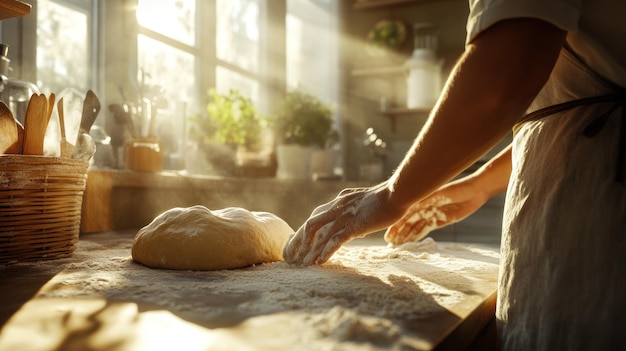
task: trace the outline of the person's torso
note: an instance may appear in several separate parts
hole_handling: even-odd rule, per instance
[[[602,76],[621,86],[626,88],[626,17],[626,1],[620,0],[584,0],[582,4],[578,30],[569,33],[567,40],[572,49],[589,67]]]
[[[620,86],[626,87],[626,34],[626,21],[623,16],[626,12],[626,0],[562,0],[557,2],[552,0],[470,0],[470,14],[467,27],[468,33],[467,42],[471,41],[479,33],[498,21],[512,18],[527,17],[540,18],[568,31],[568,43],[579,58],[600,75]]]

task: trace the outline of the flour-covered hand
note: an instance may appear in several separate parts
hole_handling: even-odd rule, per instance
[[[485,203],[487,198],[481,190],[476,187],[473,178],[469,177],[445,185],[427,197],[417,202],[409,208],[401,219],[388,228],[384,236],[385,241],[393,245],[399,245],[408,242],[421,240],[433,230],[458,222],[473,213]]]
[[[286,245],[283,251],[283,257],[287,263],[301,265],[323,264],[345,243],[355,238],[361,237],[386,227],[396,221],[402,214],[394,210],[394,206],[389,202],[389,191],[385,183],[369,188],[347,189],[343,191],[333,200],[316,208],[312,213],[310,217],[297,231]]]

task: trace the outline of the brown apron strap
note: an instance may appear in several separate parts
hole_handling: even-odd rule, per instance
[[[616,102],[626,98],[626,95],[622,94],[608,94],[599,96],[587,97],[569,101],[546,107],[533,112],[526,115],[519,120],[516,125],[520,125],[526,122],[539,120],[550,115],[568,110],[575,107],[599,103]]]
[[[621,92],[604,95],[581,98],[546,107],[525,115],[514,127],[514,131],[518,130],[522,124],[526,122],[539,120],[554,114],[568,110],[576,107],[600,103],[613,103],[612,107],[606,112],[593,119],[586,127],[583,131],[583,135],[590,137],[595,136],[602,128],[605,124],[609,116],[618,108],[622,108],[618,146],[618,154],[615,181],[622,183],[626,180],[626,91],[619,91]]]

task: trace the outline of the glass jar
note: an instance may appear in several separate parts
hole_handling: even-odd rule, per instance
[[[438,30],[433,26],[427,23],[416,23],[413,28],[414,30],[414,49],[412,55],[405,63],[405,67],[408,71],[407,82],[407,107],[411,109],[428,109],[433,107],[439,96],[442,86],[442,61],[437,57],[438,41]]]

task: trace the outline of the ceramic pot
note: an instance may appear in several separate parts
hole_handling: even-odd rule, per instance
[[[337,154],[336,150],[330,149],[317,149],[312,152],[311,159],[311,173],[313,177],[330,177],[334,176],[334,171],[336,162]]]
[[[311,146],[303,146],[295,144],[281,144],[277,146],[277,178],[284,179],[310,179],[311,175],[310,171],[311,157],[313,150]]]

